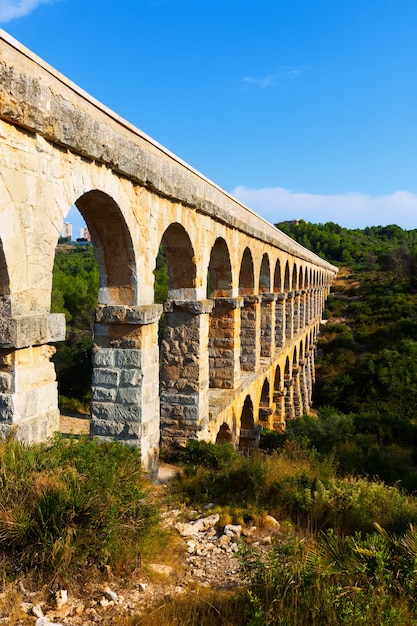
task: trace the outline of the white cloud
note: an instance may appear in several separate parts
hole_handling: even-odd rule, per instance
[[[257,78],[249,76],[244,77],[243,81],[247,84],[263,89],[272,86],[276,83],[278,77],[277,73],[272,75],[268,75],[263,78]]]
[[[247,76],[243,78],[243,82],[248,85],[262,89],[268,88],[274,86],[280,82],[284,80],[291,80],[295,78],[303,72],[305,68],[301,67],[292,67],[286,66],[281,68],[275,73],[266,75],[266,76],[259,78],[251,76]]]
[[[349,228],[363,228],[367,226],[396,224],[405,229],[412,229],[417,228],[417,194],[405,191],[399,191],[386,195],[374,196],[358,193],[351,193],[328,195],[324,195],[293,192],[282,187],[254,189],[243,186],[238,186],[231,192],[233,196],[271,223],[294,219],[301,219],[315,223],[323,223],[331,221]]]
[[[56,0],[0,0],[0,22],[6,23],[11,21],[14,19],[28,15],[40,5],[50,3]]]

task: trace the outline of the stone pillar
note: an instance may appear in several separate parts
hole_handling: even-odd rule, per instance
[[[300,299],[300,330],[303,331],[305,330],[307,322],[307,294],[306,290],[302,290],[301,292]]]
[[[314,352],[314,347],[310,347],[308,353],[306,367],[306,381],[308,392],[308,397],[309,407],[312,404],[313,388],[315,380],[315,375]]]
[[[304,371],[305,371],[305,375],[306,397],[309,409],[310,409],[312,402],[313,385],[312,381],[311,372],[311,351],[309,350],[306,354],[306,359]]]
[[[210,316],[209,338],[208,342],[209,352],[209,384],[211,388],[236,389],[240,383],[240,308],[243,304],[243,298],[232,298],[222,297],[213,299],[213,309]]]
[[[91,409],[91,434],[102,440],[118,439],[124,443],[140,447],[143,466],[152,473],[157,472],[160,434],[159,401],[159,392],[158,323],[162,310],[162,305],[153,304],[143,306],[101,305],[97,308],[94,335],[92,394]]]
[[[248,295],[244,297],[244,305],[241,311],[241,338],[240,342],[241,348],[240,361],[242,371],[255,371],[259,368],[260,350],[260,318],[259,311],[260,305],[258,296]]]
[[[275,335],[275,294],[271,293],[263,293],[261,297],[261,339],[260,337],[261,345],[261,357],[270,358],[274,355]]]
[[[276,348],[280,348],[284,347],[286,338],[286,304],[287,294],[281,293],[276,295],[275,310],[275,344]]]
[[[289,378],[284,381],[285,394],[284,399],[285,421],[287,421],[295,418],[293,399],[293,388],[294,380]]]
[[[15,427],[17,438],[29,442],[37,442],[44,441],[59,429],[58,394],[54,364],[49,360],[55,352],[55,348],[47,344],[65,339],[65,317],[60,313],[28,316],[1,316],[0,321],[0,435],[5,435]]]
[[[307,292],[307,324],[310,325],[311,321],[313,318],[313,289],[309,288]]]
[[[315,287],[313,296],[314,300],[313,310],[313,314],[314,320],[319,314],[319,289]]]
[[[300,359],[300,372],[299,376],[300,380],[300,387],[302,407],[302,414],[309,414],[310,404],[308,384],[307,365],[308,361],[305,359]]]
[[[198,301],[190,301],[168,300],[164,306],[165,316],[164,325],[161,376],[161,444],[168,446],[175,444],[185,444],[188,439],[203,439],[207,434],[209,415],[208,393],[209,385],[209,357],[208,348],[209,326],[209,315],[212,311],[213,305],[212,300]]]
[[[275,404],[275,411],[273,417],[273,429],[275,430],[282,431],[285,427],[285,406],[284,402],[285,394],[284,390],[279,389],[274,391],[273,396],[273,400]]]
[[[301,323],[300,319],[301,299],[301,291],[297,290],[293,292],[294,296],[294,300],[293,331],[294,335],[297,335],[300,331]]]
[[[294,334],[294,292],[289,292],[287,295],[285,317],[286,322],[285,327],[285,331],[286,341],[292,341]]]
[[[297,418],[301,417],[303,413],[303,406],[301,393],[300,378],[300,367],[294,367],[292,372],[293,376],[293,397],[294,417]]]

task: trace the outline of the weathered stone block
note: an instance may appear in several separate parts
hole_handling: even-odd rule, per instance
[[[97,368],[93,370],[92,386],[99,386],[105,385],[112,386],[116,386],[119,384],[120,376],[120,371],[116,369],[104,368]]]
[[[91,396],[91,401],[106,402],[112,402],[116,400],[117,393],[117,389],[115,388],[92,387]]]
[[[116,350],[112,349],[100,348],[96,348],[93,352],[93,362],[95,367],[102,367],[100,368],[107,367],[112,368],[115,366],[116,356]]]
[[[120,386],[130,386],[134,387],[140,385],[143,379],[143,374],[141,370],[130,369],[128,370],[122,370],[120,376]]]
[[[133,387],[128,388],[120,388],[117,394],[117,403],[124,404],[137,404],[141,403],[142,399],[142,389]]]
[[[140,368],[142,364],[143,360],[143,354],[141,350],[127,349],[129,350],[117,350],[117,363],[118,367],[123,368]]]
[[[8,392],[12,390],[13,384],[13,379],[11,374],[3,372],[0,372],[0,393],[4,392]]]
[[[14,406],[13,399],[12,395],[8,394],[0,393],[0,421],[3,422],[12,423],[14,414]]]

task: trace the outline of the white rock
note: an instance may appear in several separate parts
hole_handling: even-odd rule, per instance
[[[236,537],[240,537],[242,531],[242,527],[240,524],[238,525],[227,524],[224,529],[224,534],[231,537],[235,536]]]
[[[44,616],[44,614],[40,605],[38,604],[34,606],[33,605],[32,611],[33,615],[34,615],[39,618]]]
[[[194,536],[199,533],[214,527],[218,522],[220,518],[218,514],[214,514],[207,517],[198,519],[194,522],[186,523],[177,523],[174,527],[177,529],[181,536]]]
[[[146,583],[140,583],[139,582],[138,587],[141,592],[147,591],[146,590],[148,586],[148,584]]]
[[[67,590],[63,589],[57,591],[55,595],[56,605],[58,609],[59,609],[66,605],[68,601],[68,594]]]
[[[225,547],[226,546],[230,543],[231,539],[232,538],[228,535],[223,534],[219,539],[219,542],[218,542],[221,547]]]
[[[189,554],[193,554],[197,545],[196,541],[190,540],[186,542],[187,548]]]
[[[112,591],[109,587],[106,587],[103,592],[104,597],[108,600],[111,601],[115,601],[117,598],[118,597],[116,592]]]

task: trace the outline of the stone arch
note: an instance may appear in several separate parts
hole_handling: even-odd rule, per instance
[[[9,275],[5,257],[2,241],[0,237],[0,304],[5,295],[10,295],[10,290]]]
[[[136,274],[135,252],[130,233],[123,216],[116,202],[107,194],[98,190],[92,190],[82,195],[75,203],[86,223],[91,236],[95,254],[99,266],[100,276],[99,304],[108,304],[115,305],[119,304],[130,305],[135,305],[137,300],[138,280]]]
[[[287,356],[285,365],[284,374],[284,384],[285,392],[284,403],[285,421],[293,419],[294,415],[293,398],[293,385],[292,370],[289,357]]]
[[[298,364],[298,349],[297,345],[294,345],[292,356],[292,369],[297,368]]]
[[[270,265],[268,254],[264,253],[262,260],[260,271],[259,280],[259,293],[271,292]]]
[[[299,277],[299,289],[304,289],[305,283],[305,274],[304,270],[302,266],[300,266]]]
[[[262,388],[260,400],[260,406],[266,407],[265,406],[270,406],[270,387],[269,383],[268,378],[265,378]]]
[[[290,277],[289,264],[287,259],[285,267],[284,280],[284,290],[285,292],[289,292],[290,290]]]
[[[280,293],[282,289],[282,285],[281,266],[280,259],[277,259],[275,266],[274,277],[274,293]]]
[[[233,281],[229,250],[225,240],[220,237],[215,242],[211,251],[209,267],[209,282],[207,291],[209,297],[230,297],[232,294]]]
[[[246,247],[242,257],[241,266],[239,276],[239,295],[244,296],[243,306],[240,310],[240,361],[241,369],[247,371],[256,371],[259,361],[259,334],[258,330],[259,302],[259,297],[254,295],[254,269],[252,255],[248,247]]]
[[[299,353],[298,357],[299,361],[303,361],[305,354],[304,346],[304,342],[302,338],[300,341]]]
[[[274,394],[282,389],[282,384],[281,369],[279,364],[278,364],[275,371],[274,380],[274,386],[273,388]]]
[[[253,294],[254,290],[254,269],[252,255],[248,247],[246,247],[243,254],[241,264],[239,276],[239,295],[246,295]]]
[[[273,393],[273,401],[275,404],[275,411],[273,421],[273,428],[276,429],[281,430],[285,422],[284,395],[283,383],[280,365],[277,365],[275,372],[274,378]]]
[[[294,263],[292,270],[292,285],[291,283],[292,290],[297,290],[298,288],[298,271],[297,264]]]
[[[0,297],[5,308],[2,314],[11,315],[21,315],[37,313],[48,313],[50,309],[50,285],[52,281],[52,275],[47,291],[48,297],[44,298],[39,294],[40,286],[38,275],[31,281],[31,269],[28,265],[29,255],[26,248],[27,243],[23,226],[19,218],[17,211],[13,210],[13,206],[10,202],[9,194],[0,176],[0,273]],[[39,265],[34,263],[35,271],[39,272]],[[55,249],[54,242],[52,256]]]
[[[176,221],[170,225],[165,231],[162,237],[162,244],[164,248],[168,269],[169,286],[168,287],[168,298],[172,299],[185,300],[191,299],[194,295],[196,283],[196,269],[194,251],[190,238],[184,227]]]
[[[233,284],[229,250],[224,239],[219,237],[212,247],[208,272],[208,294],[213,300],[213,307],[210,313],[208,346],[209,358],[209,387],[214,388],[233,389],[238,385],[240,372],[238,357],[238,330],[239,310],[237,300],[232,298],[232,292]]]
[[[216,439],[215,443],[220,445],[230,443],[233,441],[232,433],[228,424],[224,423],[220,426],[220,427],[216,437]]]
[[[271,271],[268,253],[264,253],[262,260],[259,277],[259,290],[261,306],[261,356],[267,358],[271,357],[273,349],[275,324],[274,326],[271,291]]]
[[[255,428],[253,404],[250,396],[247,395],[244,402],[241,415],[240,425],[239,448],[241,450],[245,450],[256,447],[259,437],[259,431]]]
[[[293,337],[294,329],[294,302],[293,295],[291,291],[290,269],[288,259],[286,262],[284,278],[284,291],[288,294],[287,299],[285,303],[285,341],[291,341]]]
[[[259,421],[264,427],[268,428],[272,428],[272,420],[273,410],[271,406],[270,391],[270,386],[268,378],[266,377],[263,384],[261,394],[259,406]]]

